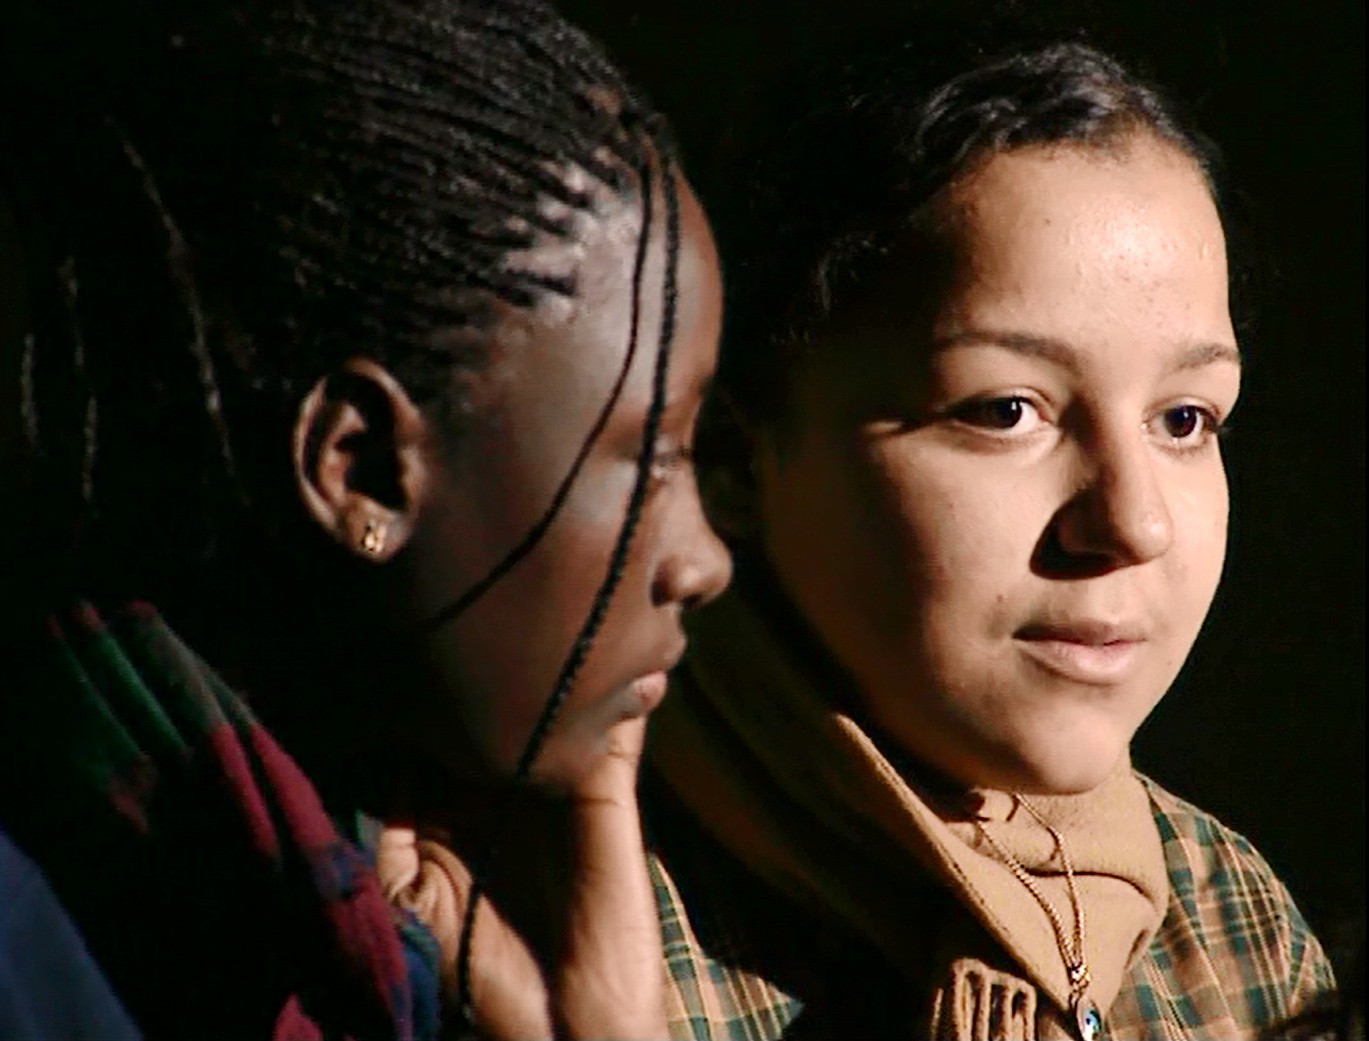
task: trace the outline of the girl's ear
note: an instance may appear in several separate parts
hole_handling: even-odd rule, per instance
[[[341,545],[363,559],[382,563],[395,555],[412,536],[429,477],[426,452],[429,424],[403,387],[386,368],[371,360],[357,357],[318,381],[301,403],[293,433],[293,460],[297,486],[308,514]]]
[[[755,535],[759,528],[758,489],[755,474],[755,454],[759,444],[758,435],[753,425],[729,397],[716,392],[707,401],[700,416],[695,451],[700,492],[710,524],[728,541],[744,541]]]

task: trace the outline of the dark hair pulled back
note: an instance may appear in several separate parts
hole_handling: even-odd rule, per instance
[[[1106,54],[1080,42],[1062,42],[992,51],[961,33],[937,31],[893,47],[881,46],[814,78],[806,92],[791,94],[766,119],[772,132],[756,136],[751,158],[743,162],[746,202],[721,220],[725,252],[734,262],[729,270],[729,323],[717,382],[734,407],[754,420],[771,423],[785,413],[788,370],[818,328],[834,316],[907,230],[927,225],[940,194],[987,155],[1034,145],[1068,144],[1109,149],[1139,131],[1154,135],[1193,159],[1215,191],[1218,157],[1212,144],[1184,123],[1173,106],[1155,89]]]

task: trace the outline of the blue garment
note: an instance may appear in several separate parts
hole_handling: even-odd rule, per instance
[[[36,865],[0,831],[0,1041],[140,1041],[141,1036],[85,946],[83,940]]]

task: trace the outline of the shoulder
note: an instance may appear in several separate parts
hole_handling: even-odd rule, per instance
[[[0,830],[0,980],[0,1036],[18,1041],[51,1037],[98,1037],[118,1041],[135,1041],[140,1035],[37,866]]]
[[[769,936],[766,895],[648,773],[644,777],[644,814],[648,832],[648,861],[661,929],[665,967],[667,1015],[671,1037],[680,1041],[778,1041],[802,1012],[803,1004],[795,994],[772,979],[764,955],[754,944]]]
[[[1161,837],[1171,890],[1168,911],[1151,947],[1149,961],[1160,977],[1152,981],[1161,991],[1171,986],[1192,1007],[1198,995],[1206,994],[1208,1007],[1219,1006],[1241,1032],[1269,1030],[1331,1002],[1335,985],[1329,961],[1283,883],[1247,838],[1149,779],[1138,774],[1149,795],[1153,815]]]
[[[1164,850],[1172,896],[1198,915],[1208,903],[1242,907],[1244,924],[1251,927],[1279,922],[1291,931],[1310,934],[1288,891],[1265,859],[1246,838],[1214,817],[1145,777],[1138,775],[1147,791]]]
[[[1147,776],[1136,774],[1147,792],[1164,848],[1172,888],[1178,895],[1190,895],[1206,889],[1226,891],[1239,884],[1249,885],[1256,892],[1280,892],[1283,888],[1270,866],[1246,838],[1211,815],[1164,788]]]

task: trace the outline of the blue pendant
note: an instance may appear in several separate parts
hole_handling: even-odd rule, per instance
[[[1103,1023],[1101,1011],[1093,1000],[1085,994],[1075,999],[1072,1004],[1078,1035],[1082,1041],[1096,1041],[1101,1036]]]

